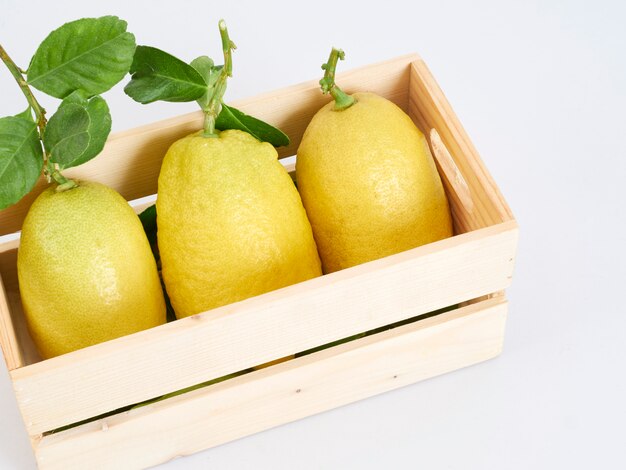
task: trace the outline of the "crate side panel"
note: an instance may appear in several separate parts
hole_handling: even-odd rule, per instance
[[[461,204],[455,204],[454,198],[451,202],[457,218],[464,221],[467,231],[512,220],[513,215],[493,179],[484,165],[478,153],[436,81],[423,61],[418,59],[411,66],[409,94],[409,114],[430,140],[430,130],[435,128],[470,188],[473,201],[472,211],[468,213]]]
[[[513,223],[489,228],[454,237],[292,286],[142,332],[18,369],[12,372],[18,401],[30,435],[37,434],[267,362],[340,339],[506,288],[510,283],[518,230]]]
[[[128,200],[140,198],[157,192],[157,181],[162,160],[169,146],[176,140],[201,128],[203,119],[203,113],[199,111],[111,135],[101,155],[85,164],[63,172],[68,177],[101,182],[117,190]],[[303,133],[313,115],[331,98],[321,94],[317,80],[311,81],[231,103],[236,108],[279,127],[289,135],[292,143],[287,147],[278,149],[279,157],[294,155]],[[346,91],[372,91],[388,98],[406,110],[408,105],[409,64],[418,57],[413,54],[338,74],[338,78]],[[15,205],[0,211],[0,235],[19,230],[26,214],[35,197],[48,186],[43,177],[31,192]]]
[[[428,141],[447,196],[453,221],[454,230],[454,234],[465,233],[482,226],[474,220],[474,203],[471,191],[461,171],[456,164],[449,151],[443,142],[435,129],[431,129]]]
[[[7,367],[9,371],[20,367],[24,364],[15,329],[11,315],[11,311],[9,305],[7,291],[4,285],[4,280],[0,272],[0,347]]]
[[[6,304],[8,308],[8,312],[13,330],[12,334],[16,339],[17,348],[21,357],[20,364],[16,367],[22,367],[40,361],[41,359],[34,345],[29,333],[23,313],[19,289],[17,273],[17,248],[19,244],[19,240],[14,240],[0,245],[0,274],[4,287]]]
[[[207,388],[58,434],[44,437],[37,445],[36,454],[41,470],[88,468],[96,462],[104,468],[135,468],[151,466],[321,412],[492,358],[501,352],[506,315],[506,304],[503,299],[493,299],[432,318],[262,370]]]

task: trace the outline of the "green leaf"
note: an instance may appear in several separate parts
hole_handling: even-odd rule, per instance
[[[28,83],[41,91],[58,98],[64,98],[76,90],[83,90],[88,97],[102,93],[110,89],[126,75],[132,63],[135,46],[135,37],[127,31],[127,23],[115,16],[106,16],[99,18],[85,18],[65,24],[51,33],[41,44],[32,59],[27,73]]]
[[[21,117],[5,117],[0,119],[0,209],[3,209],[17,202],[32,189],[40,176],[43,164],[42,150],[38,135],[36,123]]]
[[[213,89],[223,67],[223,65],[215,66],[213,60],[207,56],[200,56],[192,61],[190,65],[203,77],[207,85],[207,90],[197,101],[201,108],[204,109],[208,106]]]
[[[289,145],[289,137],[279,129],[272,126],[260,120],[246,114],[234,108],[222,103],[222,109],[216,121],[215,127],[220,130],[235,129],[241,130],[249,133],[261,141],[268,142],[276,147]]]
[[[49,154],[50,161],[59,164],[60,169],[77,166],[90,160],[100,153],[105,144],[111,129],[111,117],[107,103],[102,97],[96,96],[88,100],[78,91],[68,96],[48,122],[44,136],[44,146]]]
[[[145,104],[157,101],[184,102],[197,100],[207,92],[207,85],[204,79],[192,66],[161,50],[147,46],[137,46],[134,58],[130,71],[132,75],[131,81],[127,84],[124,90],[126,94],[136,101]]]
[[[210,77],[213,75],[213,69],[220,68],[221,70],[221,66],[215,66],[213,61],[210,57],[206,56],[200,56],[192,61],[190,64],[204,79],[207,85],[210,86],[212,85]],[[213,81],[214,82],[217,77],[217,75]]]
[[[33,116],[31,107],[29,106],[26,110],[14,116],[20,118],[25,119],[31,122],[35,122]]]
[[[71,166],[78,166],[90,160],[99,154],[103,149],[111,130],[112,122],[109,108],[107,103],[101,96],[95,96],[88,101],[86,108],[90,118],[90,124],[88,131],[90,138],[89,144],[87,148],[79,159],[73,161]]]
[[[88,113],[84,106],[74,103],[64,103],[56,112],[49,121],[44,134],[44,144],[52,162],[58,163],[63,167],[85,151],[89,143],[89,137],[88,130],[90,122]]]
[[[156,205],[151,205],[139,214],[139,218],[142,224],[145,233],[151,246],[156,244],[157,231],[156,212]],[[155,256],[158,262],[158,253],[156,253]]]
[[[151,247],[154,257],[160,272],[160,255],[157,240],[157,220],[156,205],[152,205],[147,208],[138,215]],[[166,308],[166,319],[168,323],[176,320],[176,316],[167,293],[166,289],[161,276],[161,282]]]

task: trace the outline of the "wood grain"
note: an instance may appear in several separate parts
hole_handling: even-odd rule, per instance
[[[23,362],[22,356],[17,337],[16,332],[10,312],[8,301],[8,296],[4,286],[2,277],[0,274],[0,347],[8,370],[10,371],[22,366]]]
[[[36,457],[41,470],[67,470],[89,468],[96,462],[100,469],[132,469],[152,466],[270,428],[492,358],[501,352],[507,307],[505,300],[499,297],[476,304],[258,371],[142,408],[84,425],[59,434],[46,436],[36,443]]]
[[[431,128],[429,135],[430,146],[450,204],[451,210],[457,217],[453,217],[454,229],[454,233],[464,233],[472,229],[458,216],[459,212],[471,216],[474,204],[469,187],[462,174],[436,130]]]
[[[496,184],[483,163],[478,153],[443,93],[425,63],[420,58],[411,64],[408,113],[430,141],[430,130],[435,129],[452,158],[461,175],[468,185],[473,203],[471,213],[467,211],[457,197],[450,198],[453,215],[458,224],[463,228],[463,232],[513,220],[513,215]]]
[[[165,325],[17,369],[11,372],[19,405],[30,434],[36,434],[122,407],[181,389],[339,339],[506,288],[510,283],[517,240],[517,229],[514,221],[446,239],[375,261],[327,275]],[[68,400],[67,390],[71,390],[72,398]]]
[[[2,284],[2,290],[0,294],[4,294],[0,300],[0,304],[8,306],[8,310],[0,309],[0,314],[5,320],[4,324],[0,326],[0,343],[3,349],[11,348],[14,352],[14,359],[9,367],[9,363],[7,359],[7,365],[10,370],[40,361],[41,359],[30,336],[22,308],[17,275],[17,249],[19,245],[19,238],[0,244],[0,280]],[[15,338],[16,344],[11,345],[11,341],[5,342],[5,334],[10,338]]]

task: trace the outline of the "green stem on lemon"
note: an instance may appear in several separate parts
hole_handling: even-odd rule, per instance
[[[203,137],[216,137],[215,128],[216,117],[213,112],[209,112],[208,106],[204,111],[204,121],[203,130],[204,128]]]
[[[24,71],[17,66],[9,56],[3,47],[0,44],[0,57],[7,67],[15,79],[27,100],[31,108],[34,112],[36,116],[40,134],[42,138],[47,121],[45,117],[45,110],[38,102],[32,93],[23,75]]]
[[[76,187],[79,185],[73,180],[69,179],[62,175],[60,171],[48,160],[47,167],[46,165],[45,172],[49,181],[53,180],[57,183],[56,192],[62,192]]]
[[[227,86],[227,79],[232,76],[232,50],[237,48],[230,38],[224,20],[219,20],[219,26],[224,58],[224,64],[213,88],[212,94],[209,100],[207,107],[203,109],[205,115],[203,136],[208,137],[216,137],[215,124],[218,115],[221,110],[221,102]]]
[[[322,68],[325,72],[324,76],[320,81],[321,89],[324,94],[330,93],[335,101],[334,110],[340,111],[348,108],[355,103],[355,99],[341,90],[335,83],[335,72],[338,60],[343,60],[345,56],[344,51],[333,47],[329,57],[328,62],[323,64]]]

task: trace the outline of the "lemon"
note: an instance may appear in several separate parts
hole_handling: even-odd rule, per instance
[[[277,158],[277,153],[273,146],[259,141],[247,133],[237,130],[225,130],[212,137],[203,137],[200,132],[176,141],[167,152],[159,175],[157,203],[158,242],[165,285],[177,317],[188,316],[321,275],[321,267],[309,222],[294,184]]]
[[[155,261],[139,220],[124,198],[112,189],[98,183],[80,182],[78,187],[59,193],[52,187],[43,192],[33,203],[23,224],[17,264],[22,303],[31,335],[42,357],[48,358],[165,323],[165,304]]]
[[[311,223],[325,272],[332,272],[432,242],[452,235],[452,223],[446,195],[425,138],[406,114],[392,102],[372,93],[354,93],[354,104],[338,111],[332,101],[318,111],[306,129],[297,153],[296,176],[301,197]]]

